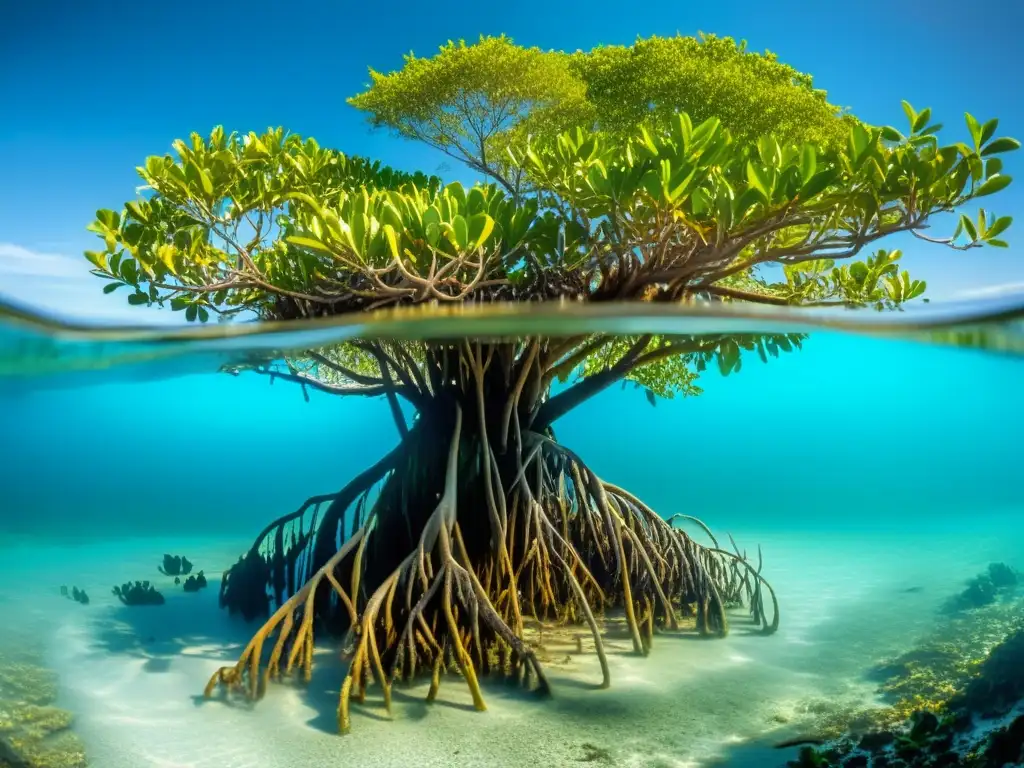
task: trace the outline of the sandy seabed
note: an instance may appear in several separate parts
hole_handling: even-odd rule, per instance
[[[475,713],[461,677],[446,677],[435,704],[424,704],[425,685],[395,690],[393,716],[386,716],[376,687],[370,687],[365,705],[353,705],[351,735],[337,736],[335,712],[343,669],[327,647],[320,653],[310,686],[275,685],[255,707],[202,700],[203,685],[217,667],[234,662],[255,626],[230,618],[216,605],[220,574],[250,543],[244,539],[128,539],[49,546],[38,539],[0,542],[0,643],[36,643],[61,679],[60,705],[76,713],[75,727],[95,768],[294,768],[340,764],[384,768],[434,767],[619,766],[626,768],[681,768],[723,759],[731,765],[782,766],[791,753],[759,748],[816,702],[870,702],[875,688],[863,672],[882,657],[905,650],[934,620],[936,605],[994,559],[1017,565],[1024,531],[993,519],[983,532],[975,516],[971,529],[898,533],[737,531],[740,544],[762,542],[766,575],[780,596],[781,630],[771,638],[753,634],[744,613],[736,616],[730,636],[722,641],[663,634],[647,659],[633,656],[625,642],[611,656],[612,688],[598,691],[600,672],[593,654],[572,655],[570,662],[547,667],[554,696],[541,700],[499,683],[484,686],[488,712]],[[211,579],[208,590],[186,595],[155,569],[164,552],[187,555]],[[111,593],[112,584],[150,578],[168,599],[162,607],[124,607]],[[84,587],[92,602],[83,607],[60,596],[60,585]]]

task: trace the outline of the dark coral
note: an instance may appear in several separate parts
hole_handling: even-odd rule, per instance
[[[88,605],[90,601],[88,596],[84,590],[73,586],[70,591],[69,591],[67,586],[61,586],[60,591],[61,595],[83,605]]]
[[[988,573],[989,579],[997,589],[1001,589],[1015,587],[1018,582],[1018,574],[1014,569],[1004,563],[991,563],[988,567]]]
[[[196,592],[207,587],[207,581],[202,570],[200,570],[197,576],[189,576],[183,584],[183,590],[186,592]]]
[[[162,566],[158,566],[158,570],[163,574],[169,576],[179,576],[189,574],[193,568],[193,564],[184,556],[173,556],[169,554],[164,554]]]
[[[1018,574],[1014,569],[1004,563],[990,563],[986,572],[979,574],[970,580],[962,592],[946,601],[943,607],[945,613],[956,613],[986,606],[995,602],[1002,593],[1011,591],[1018,585]]]
[[[984,718],[998,717],[1009,713],[1015,704],[1024,698],[1024,629],[1013,634],[993,649],[989,656],[981,665],[978,676],[968,684],[962,694],[954,698],[950,703],[951,708],[974,712]]]
[[[114,586],[112,592],[126,605],[132,606],[151,605],[162,605],[165,601],[164,596],[160,593],[147,581],[135,581],[134,583],[128,582],[120,586]]]

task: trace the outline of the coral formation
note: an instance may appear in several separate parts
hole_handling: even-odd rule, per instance
[[[186,592],[196,592],[207,587],[207,581],[202,570],[200,570],[197,575],[188,577],[183,585],[183,590]]]
[[[157,568],[163,574],[169,576],[178,576],[187,575],[191,572],[193,565],[186,557],[168,554],[164,554],[162,565]]]
[[[134,606],[141,605],[162,605],[165,601],[164,597],[147,581],[135,581],[134,583],[128,582],[120,586],[113,586],[112,593],[116,596],[126,605]]]
[[[67,586],[62,586],[60,590],[62,596],[84,605],[88,605],[90,601],[85,591],[73,586],[69,593]]]

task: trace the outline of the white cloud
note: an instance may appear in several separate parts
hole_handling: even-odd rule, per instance
[[[1024,294],[1024,282],[1013,282],[980,287],[958,292],[948,298],[959,300],[964,299],[974,299],[993,298],[1018,294]]]
[[[172,313],[128,305],[123,294],[104,295],[101,290],[103,283],[89,272],[91,267],[84,257],[77,258],[55,253],[41,252],[10,243],[0,243],[0,295],[15,301],[24,306],[68,319],[139,324],[163,324],[180,320]]]
[[[88,277],[87,262],[83,259],[79,262],[66,256],[40,252],[9,243],[0,243],[0,280],[11,275],[32,278],[73,278]],[[7,286],[6,279],[1,285]]]

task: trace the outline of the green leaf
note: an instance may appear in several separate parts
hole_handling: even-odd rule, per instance
[[[987,241],[987,244],[991,246],[1003,248],[1007,248],[1009,244],[1005,241],[1000,239],[992,239]]]
[[[138,282],[139,276],[135,261],[132,259],[124,259],[119,266],[119,273],[123,280],[130,284],[135,284]]]
[[[907,100],[902,100],[901,105],[907,117],[912,129],[914,124],[917,122],[917,113]]]
[[[986,233],[986,239],[991,240],[1006,230],[1012,224],[1013,218],[1010,216],[1004,216],[996,219],[990,228],[989,227]]]
[[[1009,186],[1012,181],[1012,177],[1002,174],[998,174],[987,179],[974,193],[974,197],[980,197],[998,192]]]
[[[85,251],[85,257],[98,269],[105,272],[109,270],[107,259],[107,253],[96,251]]]
[[[176,253],[175,247],[170,244],[161,244],[156,250],[156,256],[166,267],[171,274],[177,274],[174,258]]]
[[[105,227],[111,230],[117,230],[119,226],[120,218],[119,214],[113,210],[105,209],[101,209],[96,212],[96,219]]]
[[[761,136],[757,139],[758,153],[763,163],[769,167],[774,167],[777,163],[777,157],[779,150],[778,142],[772,137],[768,136]]]
[[[732,212],[732,197],[727,188],[724,186],[719,188],[716,202],[718,214],[717,224],[720,232],[724,234],[731,228],[733,223]]]
[[[1010,151],[1014,151],[1020,148],[1021,144],[1018,140],[1008,137],[1002,137],[994,140],[981,150],[980,155],[985,156]]]
[[[207,197],[212,197],[214,193],[214,189],[211,177],[210,176],[206,169],[200,168],[199,171],[201,186],[204,193]]]
[[[926,108],[919,113],[914,120],[912,126],[912,131],[915,133],[922,131],[927,125],[931,117],[931,108]]]
[[[141,293],[134,293],[128,296],[128,303],[131,305],[141,305],[149,303],[149,298],[146,294],[139,292]]]
[[[750,160],[747,164],[747,177],[751,186],[763,195],[765,202],[771,203],[772,195],[771,182],[767,172],[754,165]]]
[[[806,185],[814,175],[817,167],[815,148],[809,144],[805,144],[801,151],[800,162],[800,171],[802,184]]]
[[[305,248],[325,253],[332,253],[331,249],[318,240],[312,238],[300,236],[287,236],[284,241],[299,248]]]
[[[125,284],[118,282],[112,282],[104,286],[102,290],[104,294],[109,294],[113,292]]]
[[[138,203],[134,202],[128,202],[124,205],[131,216],[138,221],[145,223],[147,222],[147,217]]]
[[[199,319],[202,323],[206,323],[209,319],[209,313],[204,307],[200,306],[198,309],[198,315]]]
[[[740,351],[738,346],[733,340],[726,340],[719,346],[717,358],[720,372],[723,376],[729,374],[736,366],[739,359]]]
[[[457,215],[453,218],[452,225],[454,232],[454,237],[455,245],[462,251],[467,250],[469,241],[468,226],[466,219],[462,215]]]
[[[468,244],[474,248],[477,248],[484,244],[491,235],[495,227],[495,221],[491,216],[485,213],[479,213],[470,217],[468,221]]]
[[[998,125],[998,118],[993,118],[984,123],[982,127],[979,144],[983,145],[991,139]]]
[[[388,247],[391,256],[395,259],[399,258],[400,254],[398,237],[394,227],[390,224],[384,224],[382,228]]]
[[[146,176],[153,180],[158,179],[164,174],[165,170],[164,158],[160,156],[151,156],[146,159],[144,169],[140,169],[140,173],[144,170]]]
[[[970,134],[976,151],[980,148],[981,143],[982,127],[980,123],[969,113],[965,112],[965,118],[967,125]]]
[[[828,169],[819,172],[812,177],[808,182],[804,184],[799,193],[801,200],[808,202],[822,192],[833,182],[835,175],[833,170]]]
[[[870,135],[866,129],[860,124],[854,124],[851,129],[850,138],[853,151],[852,155],[854,159],[860,158],[868,147],[870,142]]]
[[[976,227],[973,221],[966,215],[961,215],[961,223],[965,231],[972,242],[977,240],[978,235]]]
[[[185,315],[188,322],[192,322],[196,320],[198,312],[198,308],[196,304],[191,304],[187,307]]]
[[[881,135],[887,141],[899,143],[904,141],[905,137],[896,129],[890,126],[883,126],[881,129]]]

